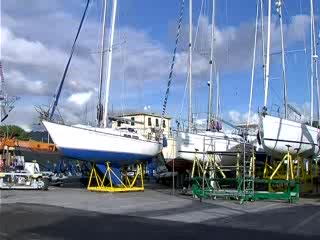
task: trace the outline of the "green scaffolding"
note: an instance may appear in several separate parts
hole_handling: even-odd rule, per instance
[[[192,191],[194,196],[201,199],[212,199],[221,198],[229,200],[238,200],[242,203],[247,201],[264,200],[284,200],[290,203],[294,203],[298,202],[299,198],[300,188],[300,184],[298,180],[281,180],[259,179],[254,180],[255,187],[260,190],[248,191],[243,190],[244,183],[243,185],[244,178],[207,178],[197,177],[193,179],[192,186]],[[273,187],[273,191],[268,190],[270,185]],[[217,185],[221,186],[218,188],[215,186]]]
[[[249,152],[238,148],[237,163],[234,169],[233,177],[226,177],[225,174],[220,174],[224,170],[222,165],[220,168],[205,168],[203,164],[202,173],[192,178],[192,190],[194,197],[202,199],[214,199],[218,198],[238,200],[242,203],[247,201],[264,200],[284,200],[290,203],[294,203],[298,202],[300,195],[300,179],[295,177],[293,173],[292,157],[288,153],[283,160],[288,160],[290,164],[286,168],[286,179],[280,179],[264,178],[260,179],[255,177],[255,162],[256,158],[254,149]],[[278,168],[273,172],[272,177],[280,169]],[[216,159],[213,155],[212,159]]]

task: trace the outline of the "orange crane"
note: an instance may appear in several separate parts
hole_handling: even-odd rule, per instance
[[[12,138],[1,138],[0,141],[0,150],[2,150],[6,147],[10,147],[17,148],[17,147],[29,149],[33,151],[45,151],[52,152],[57,151],[55,144],[46,143],[32,140],[25,141],[19,140]]]

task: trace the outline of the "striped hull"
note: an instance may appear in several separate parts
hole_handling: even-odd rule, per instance
[[[80,125],[70,126],[43,121],[43,123],[53,140],[64,157],[98,163],[104,163],[108,161],[114,166],[130,165],[138,161],[148,160],[154,157],[162,151],[162,144],[156,141],[148,140],[137,134],[119,130],[106,128],[96,128]]]

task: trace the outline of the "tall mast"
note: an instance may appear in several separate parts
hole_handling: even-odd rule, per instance
[[[217,86],[216,89],[217,87],[216,96],[216,116],[219,120],[220,114],[220,76],[219,71],[217,68],[216,75],[216,82]]]
[[[189,0],[189,100],[188,119],[188,131],[190,131],[192,127],[192,121],[193,123],[192,114],[192,0]]]
[[[252,65],[251,80],[250,92],[249,105],[247,121],[247,128],[250,122],[251,110],[252,102],[253,90],[255,71],[256,53],[257,38],[258,30],[259,11],[259,0],[257,0],[256,15],[255,36],[254,39],[253,59]],[[261,18],[263,18],[263,13],[262,16]],[[262,0],[261,1],[262,3]]]
[[[287,98],[287,87],[286,72],[285,55],[284,42],[283,29],[282,10],[282,0],[278,0],[276,3],[277,9],[277,11],[279,15],[280,25],[281,42],[281,46],[282,52],[281,50],[282,60],[282,74],[284,86],[283,98],[284,102],[284,116],[286,120],[288,116],[287,109],[288,111]]]
[[[268,96],[268,91],[270,72],[270,54],[271,36],[271,13],[272,9],[271,8],[271,0],[268,0],[268,16],[267,41],[267,48],[266,65],[266,79],[265,86],[264,103],[264,110],[268,109],[267,108]]]
[[[263,64],[263,80],[264,86],[265,88],[266,74],[266,64],[265,47],[265,43],[264,22],[264,0],[261,0],[260,3],[261,19],[261,33],[262,37],[261,38],[262,44],[262,48]]]
[[[6,95],[4,91],[4,77],[2,67],[2,63],[0,59],[0,121],[1,123],[4,116],[2,115],[5,114],[3,108],[4,110],[6,100],[6,96],[4,95]],[[1,54],[1,51],[0,53]],[[1,55],[0,56],[1,58]]]
[[[317,43],[315,31],[315,20],[314,15],[313,0],[311,0],[312,7],[311,12],[312,10],[312,17],[311,15],[312,23],[312,30],[311,28],[313,35],[313,52],[312,54],[313,58],[313,62],[315,66],[315,77],[317,89],[317,95],[318,109],[317,114],[318,112],[318,124],[319,126],[320,116],[320,108],[319,99],[320,95],[318,71],[318,62],[317,47]]]
[[[111,74],[112,56],[113,44],[114,36],[115,24],[117,5],[117,0],[113,0],[112,8],[111,25],[110,38],[108,52],[108,53],[107,74],[105,88],[105,108],[103,120],[103,126],[106,127],[107,127],[108,121],[108,106],[109,96],[110,80]]]
[[[310,25],[311,29],[310,32],[311,38],[310,36],[311,46],[311,82],[310,80],[311,88],[311,95],[310,114],[310,125],[312,126],[313,121],[314,117],[314,65],[316,65],[317,61],[318,60],[314,57],[315,55],[315,45],[314,26],[314,17],[313,0],[310,0]]]
[[[102,95],[103,77],[104,58],[104,54],[105,36],[106,20],[107,8],[107,0],[104,0],[103,20],[102,29],[101,49],[100,60],[100,72],[99,77],[100,81],[99,88],[99,94],[97,110],[97,116],[98,126],[101,127],[102,115],[103,111],[102,104]]]
[[[214,49],[213,51],[215,38],[214,36],[215,28],[215,0],[212,0],[212,19],[211,39],[210,58],[209,65],[210,63],[210,72],[209,87],[209,91],[208,108],[207,129],[209,129],[212,112],[212,99],[213,81],[213,55]]]

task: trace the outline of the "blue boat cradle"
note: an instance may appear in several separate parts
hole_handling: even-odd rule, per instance
[[[112,168],[113,171],[115,175],[111,175],[111,179],[109,179],[109,176],[107,176],[108,180],[113,182],[116,185],[120,185],[121,183],[118,178],[122,179],[121,178],[121,175],[120,168]],[[107,170],[107,168],[105,164],[96,164],[97,168],[102,172],[100,173],[105,173]]]
[[[141,182],[143,182],[144,173],[142,167],[143,163],[148,163],[148,168],[149,176],[153,176],[153,159],[151,156],[140,154],[133,154],[114,152],[109,152],[93,150],[83,149],[60,148],[60,150],[65,157],[93,163],[89,179],[88,190],[93,191],[116,192],[125,191],[143,191],[144,187],[135,187],[138,178],[141,178]],[[136,171],[133,171],[135,176],[134,177],[127,173],[128,166],[132,166],[137,165]],[[94,180],[98,186],[93,186]],[[118,190],[114,188],[118,186]],[[129,186],[126,185],[130,182]]]
[[[113,167],[110,162],[106,162],[106,164],[96,163],[93,164],[91,171],[87,188],[89,191],[106,192],[125,192],[140,191],[144,191],[144,178],[145,176],[143,168],[143,163],[142,161],[135,163],[135,167],[134,171],[130,171],[129,165],[121,167],[117,166]],[[153,159],[149,159],[148,161],[144,163],[148,163],[148,171],[150,176],[154,175],[153,174]]]

